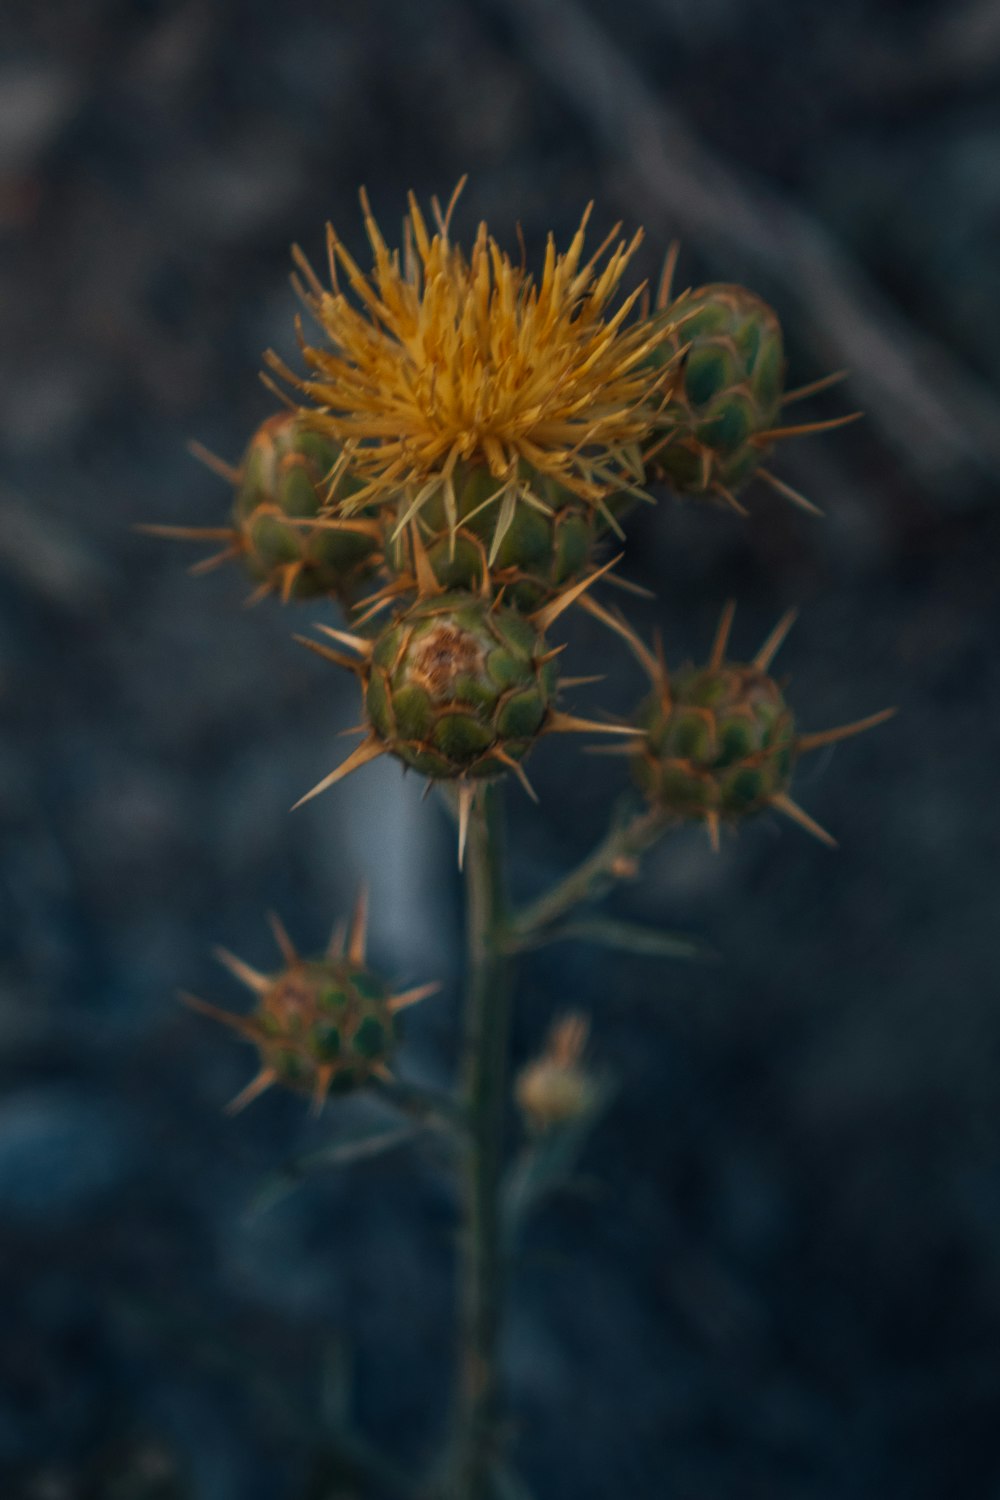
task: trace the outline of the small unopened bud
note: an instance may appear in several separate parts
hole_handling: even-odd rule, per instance
[[[515,1097],[529,1128],[540,1133],[580,1118],[590,1112],[598,1096],[597,1081],[581,1062],[589,1031],[589,1021],[579,1014],[570,1014],[553,1025],[542,1054],[524,1066],[516,1078]]]

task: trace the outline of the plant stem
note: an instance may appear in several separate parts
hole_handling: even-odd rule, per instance
[[[460,1302],[461,1342],[457,1405],[457,1452],[455,1500],[486,1500],[496,1448],[501,1399],[498,1347],[506,1270],[500,1223],[500,1199],[512,968],[505,941],[507,914],[502,868],[502,791],[497,785],[486,785],[471,812],[466,855],[467,988],[465,1006],[462,1096],[468,1128],[465,1168]]]
[[[510,923],[510,940],[514,950],[521,946],[530,946],[532,939],[543,934],[578,905],[604,893],[616,881],[635,874],[635,860],[662,836],[667,826],[665,818],[653,808],[635,815],[626,822],[618,823],[579,865],[534,902],[517,913]]]

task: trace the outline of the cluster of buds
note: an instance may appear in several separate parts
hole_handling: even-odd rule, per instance
[[[327,231],[329,285],[324,285],[297,247],[295,286],[321,336],[313,343],[298,329],[304,375],[266,355],[286,410],[263,423],[235,469],[201,451],[234,490],[230,522],[215,528],[148,527],[160,534],[222,542],[200,571],[234,559],[250,574],[254,597],[329,598],[347,612],[346,629],[328,625],[304,644],[360,680],[363,708],[359,745],[300,800],[304,801],[382,754],[457,792],[460,863],[471,809],[484,781],[513,774],[531,794],[524,763],[540,737],[557,732],[613,735],[649,804],[665,817],[702,821],[717,845],[721,826],[773,807],[830,841],[788,793],[797,756],[879,722],[885,713],[821,734],[801,735],[769,667],[787,620],[749,663],[727,658],[728,610],[707,666],[674,674],[593,591],[619,561],[605,558],[631,505],[663,482],[678,496],[744,510],[740,497],[755,476],[807,510],[814,507],[763,464],[779,441],[853,420],[786,425],[781,411],[840,377],[787,391],[781,325],[773,310],[746,288],[719,283],[673,294],[675,251],[669,254],[654,305],[641,287],[618,300],[624,275],[642,236],[617,242],[617,227],[590,258],[583,257],[589,208],[566,252],[549,241],[539,278],[509,258],[482,224],[467,254],[451,238],[451,219],[461,185],[429,225],[411,194],[402,252],[390,249],[361,194],[373,268],[364,272],[331,227]],[[359,1010],[357,983],[346,975],[324,991],[324,969],[297,964],[293,976],[261,991],[261,1014],[241,1027],[263,1052],[262,1079],[325,1092],[377,1072],[391,1037],[391,999],[370,997]],[[559,678],[551,629],[576,604],[622,634],[650,677],[651,691],[627,722],[593,722],[561,707],[562,692],[591,678]],[[317,1051],[321,994],[335,991],[364,1030],[356,1034],[336,1021],[338,1056]],[[366,1062],[358,1037],[375,1038],[381,1039]],[[289,1042],[293,1015],[309,1046]]]

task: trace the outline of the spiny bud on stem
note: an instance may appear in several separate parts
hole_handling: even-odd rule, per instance
[[[660,654],[649,651],[623,622],[608,614],[604,617],[624,637],[650,677],[654,690],[637,708],[634,719],[645,735],[640,748],[627,747],[636,780],[654,807],[679,819],[703,821],[716,848],[722,821],[736,822],[767,807],[776,808],[829,846],[836,843],[788,794],[798,755],[854,735],[885,721],[896,711],[889,708],[857,722],[806,735],[796,733],[794,717],[776,680],[768,674],[770,665],[795,618],[795,610],[784,615],[751,662],[734,662],[725,656],[734,608],[729,604],[723,614],[708,664],[669,674]]]
[[[336,664],[354,669],[363,684],[367,736],[351,755],[303,798],[305,802],[368,762],[388,752],[432,780],[456,782],[460,787],[460,861],[474,786],[512,771],[534,799],[522,762],[540,737],[553,733],[639,734],[633,726],[597,723],[562,712],[556,705],[560,686],[554,663],[562,648],[548,649],[543,633],[607,568],[576,584],[529,617],[506,608],[497,600],[462,592],[431,593],[392,621],[373,641],[328,627],[319,627],[328,637],[355,650],[356,658],[307,638],[302,643]]]
[[[222,963],[256,995],[256,1007],[249,1016],[230,1013],[189,994],[181,996],[188,1005],[238,1032],[257,1047],[261,1060],[260,1071],[227,1108],[235,1114],[275,1083],[310,1095],[317,1114],[329,1093],[342,1093],[361,1087],[373,1078],[391,1079],[388,1066],[398,1036],[397,1013],[440,988],[433,983],[395,994],[366,964],[367,902],[363,891],[358,899],[349,933],[339,924],[324,954],[315,958],[300,957],[280,920],[272,915],[271,922],[284,962],[279,972],[263,974],[224,949],[216,953]]]
[[[370,514],[334,521],[320,514],[334,493],[349,495],[359,484],[346,470],[341,452],[329,438],[310,430],[305,419],[296,412],[282,412],[268,419],[256,431],[238,468],[232,468],[195,444],[192,451],[235,487],[231,526],[217,528],[144,526],[146,533],[182,540],[223,541],[226,546],[191,570],[203,574],[232,559],[239,561],[256,584],[249,603],[275,593],[285,602],[328,595],[346,604],[352,602],[362,584],[374,574],[381,560],[382,527]]]
[[[798,506],[818,514],[816,506],[761,465],[775,443],[784,438],[839,426],[856,418],[857,413],[830,421],[791,427],[781,424],[782,406],[832,384],[838,374],[786,395],[784,387],[785,365],[782,331],[777,315],[761,298],[740,285],[716,283],[686,291],[673,302],[667,302],[650,321],[663,320],[666,335],[649,356],[653,368],[673,358],[681,360],[681,376],[668,401],[653,419],[651,434],[642,446],[649,481],[666,481],[678,496],[714,497],[742,512],[736,497],[756,474]]]
[[[488,587],[502,596],[506,606],[526,612],[538,609],[583,575],[592,562],[598,537],[599,509],[521,460],[513,484],[493,476],[484,464],[459,463],[439,490],[418,508],[402,493],[395,517],[387,519],[386,562],[392,579],[389,591],[398,598],[419,591],[416,562],[412,555],[414,530],[423,548],[426,566],[443,589],[481,592]]]

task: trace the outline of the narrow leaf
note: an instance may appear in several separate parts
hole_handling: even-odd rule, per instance
[[[375,1157],[414,1138],[419,1132],[419,1127],[409,1124],[387,1128],[383,1123],[366,1122],[363,1126],[347,1131],[323,1148],[293,1160],[282,1169],[266,1177],[251,1203],[249,1212],[256,1214],[269,1210],[313,1175],[325,1170],[347,1166],[359,1161]]]
[[[532,944],[571,941],[583,942],[643,956],[682,959],[697,959],[716,958],[714,952],[697,940],[678,934],[610,917],[594,916],[566,922],[532,939]]]

